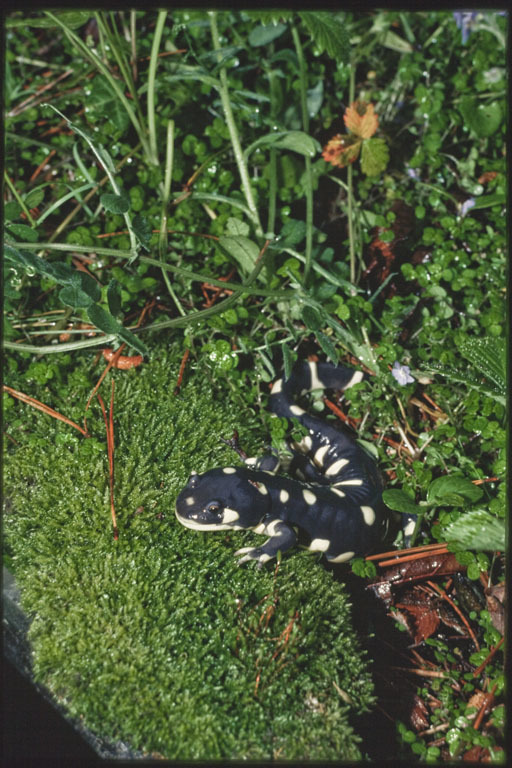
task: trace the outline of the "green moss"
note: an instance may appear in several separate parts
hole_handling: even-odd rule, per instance
[[[6,510],[4,520],[6,553],[22,591],[23,606],[33,620],[30,631],[36,679],[48,687],[66,708],[100,736],[128,741],[134,748],[175,758],[358,759],[362,755],[348,718],[368,709],[373,700],[369,672],[350,623],[350,607],[344,587],[309,553],[299,550],[263,570],[235,566],[234,550],[254,540],[252,532],[195,533],[184,528],[174,519],[174,499],[191,471],[234,462],[232,452],[218,440],[238,427],[243,447],[255,450],[265,439],[258,417],[242,411],[229,386],[212,386],[203,370],[189,367],[179,398],[172,394],[179,368],[180,350],[161,349],[140,369],[115,372],[116,493],[119,539],[113,540],[109,505],[108,470],[103,423],[98,405],[92,407],[88,420],[93,437],[85,439],[72,429],[16,401],[8,410],[10,420],[5,465]],[[80,419],[80,404],[86,402],[94,379],[84,359],[37,396],[61,412]],[[9,384],[22,389],[22,372]]]

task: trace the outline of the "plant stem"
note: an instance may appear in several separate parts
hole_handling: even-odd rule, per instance
[[[350,281],[355,287],[356,281],[355,248],[353,224],[353,167],[350,162],[347,169],[347,180],[348,192],[347,196],[348,208],[348,226],[349,242],[350,264]],[[355,92],[355,59],[352,57],[350,68],[349,95],[349,104],[353,104]]]
[[[164,182],[162,205],[161,221],[159,241],[159,256],[161,264],[162,275],[168,291],[179,312],[183,316],[187,315],[184,310],[172,287],[169,277],[165,268],[164,256],[167,245],[167,210],[170,194],[173,166],[174,144],[174,120],[169,120],[167,126],[167,141],[166,160]]]
[[[311,267],[312,251],[313,221],[313,194],[311,164],[311,158],[305,156],[305,163],[306,220],[306,243],[304,277],[304,283],[307,283]],[[292,35],[299,64],[299,77],[302,121],[302,125],[304,132],[308,133],[309,129],[309,117],[307,105],[307,75],[305,61],[299,34],[295,25],[292,28]]]
[[[158,15],[155,31],[153,37],[148,76],[147,111],[150,150],[154,165],[158,164],[158,155],[156,133],[155,108],[155,84],[159,50],[164,27],[167,15],[167,11],[160,11]]]
[[[23,200],[17,191],[12,181],[4,169],[4,178],[13,195],[25,214],[32,227],[36,224]]]
[[[244,158],[238,132],[231,107],[226,68],[222,66],[219,73],[220,86],[219,91],[222,105],[240,177],[243,191],[246,201],[256,228],[256,235],[262,236],[263,232],[254,198],[247,167]],[[211,33],[214,50],[219,52],[217,59],[219,63],[221,59],[220,51],[221,46],[217,23],[217,11],[209,11]]]

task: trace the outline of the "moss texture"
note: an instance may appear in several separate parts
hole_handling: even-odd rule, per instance
[[[94,404],[88,421],[93,437],[86,439],[70,427],[17,402],[7,402],[5,465],[5,497],[4,533],[7,561],[21,588],[24,608],[33,620],[30,631],[36,679],[48,687],[73,717],[83,718],[87,726],[103,738],[121,739],[148,753],[157,752],[169,758],[360,759],[361,751],[349,718],[367,710],[373,701],[370,675],[350,622],[350,605],[345,590],[314,556],[300,549],[258,572],[252,564],[237,568],[233,551],[256,540],[251,532],[196,533],[183,528],[174,518],[174,499],[191,471],[234,463],[234,453],[218,440],[238,428],[243,446],[257,451],[265,439],[261,423],[249,408],[245,413],[225,382],[211,383],[204,372],[190,368],[179,398],[172,394],[178,371],[180,351],[166,348],[155,352],[151,361],[135,371],[115,371],[116,505],[120,535],[114,542],[110,517],[106,444],[100,409]],[[15,373],[9,382],[78,421],[94,380],[85,354],[44,389]]]

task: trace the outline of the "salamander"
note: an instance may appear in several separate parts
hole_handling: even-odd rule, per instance
[[[269,399],[270,410],[278,416],[297,419],[308,431],[301,441],[290,444],[292,457],[287,468],[288,476],[278,473],[282,459],[275,456],[246,459],[245,466],[234,466],[212,469],[202,474],[193,473],[176,500],[176,515],[179,522],[188,528],[201,531],[250,530],[269,537],[261,546],[239,548],[235,556],[242,555],[237,564],[252,560],[258,561],[258,566],[295,546],[301,537],[310,551],[322,553],[330,563],[341,563],[370,552],[380,539],[383,520],[382,489],[380,474],[374,461],[352,436],[306,411],[295,402],[295,396],[319,389],[346,389],[366,378],[362,372],[328,363],[302,362],[294,367],[288,379],[280,378],[274,382]]]

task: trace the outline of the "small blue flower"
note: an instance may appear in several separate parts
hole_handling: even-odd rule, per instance
[[[409,166],[406,166],[406,172],[407,176],[411,178],[416,180],[419,179],[419,172]]]
[[[415,381],[414,377],[411,376],[409,367],[405,365],[401,365],[398,361],[395,361],[391,373],[400,386],[404,386]]]
[[[460,207],[460,214],[463,218],[475,205],[475,199],[473,198],[468,198]]]
[[[475,12],[462,11],[460,12],[453,12],[453,16],[455,20],[457,27],[461,30],[462,42],[463,46],[466,42],[471,32],[472,23],[478,14]]]

